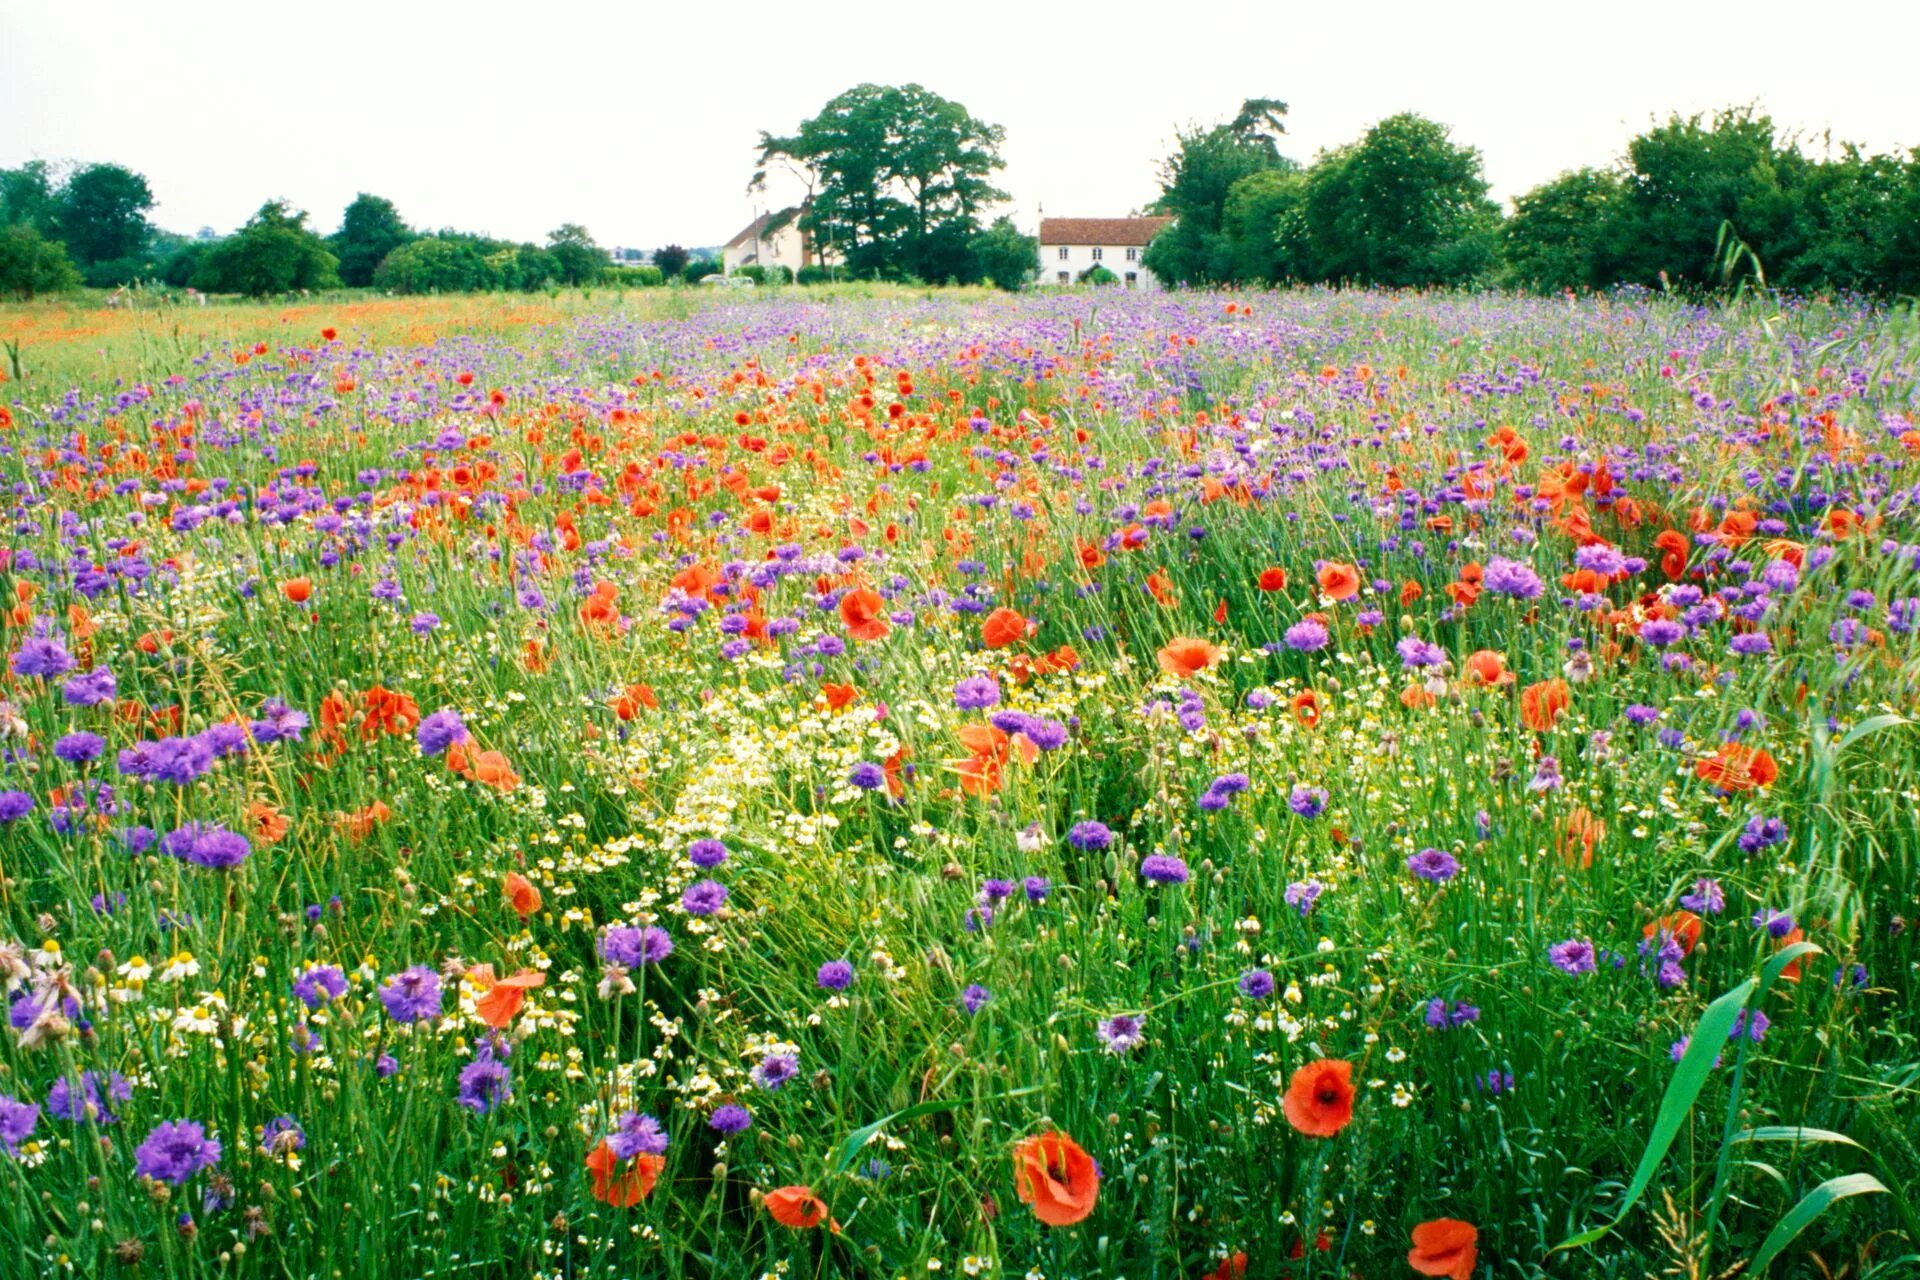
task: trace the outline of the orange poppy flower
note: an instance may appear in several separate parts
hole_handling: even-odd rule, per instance
[[[1469,1280],[1477,1260],[1477,1228],[1458,1219],[1442,1218],[1418,1224],[1412,1231],[1413,1246],[1408,1255],[1409,1264],[1419,1274],[1451,1280]]]
[[[1515,681],[1515,676],[1505,668],[1503,655],[1490,650],[1479,650],[1470,655],[1464,663],[1469,684],[1492,686],[1508,685]]]
[[[249,830],[254,841],[264,847],[272,845],[285,836],[290,826],[289,820],[274,806],[264,802],[256,801],[250,803],[247,810]]]
[[[1178,636],[1157,652],[1158,665],[1166,673],[1179,679],[1187,679],[1210,668],[1222,658],[1223,650],[1203,639]]]
[[[522,970],[507,978],[495,980],[491,966],[481,965],[469,972],[478,981],[490,984],[487,991],[476,1000],[475,1009],[481,1018],[496,1029],[505,1029],[524,1005],[527,990],[544,986],[545,976],[536,970]]]
[[[313,593],[313,583],[309,578],[302,576],[283,581],[279,585],[279,589],[284,598],[295,604],[302,604],[308,601]]]
[[[870,642],[882,639],[890,632],[890,624],[883,614],[884,602],[878,593],[870,588],[861,588],[847,594],[840,600],[839,613],[850,637],[858,642]]]
[[[1283,1100],[1283,1113],[1290,1124],[1301,1133],[1317,1137],[1333,1137],[1352,1120],[1352,1107],[1355,1091],[1351,1083],[1352,1064],[1342,1060],[1322,1059],[1304,1065],[1293,1074]]]
[[[1288,580],[1285,570],[1278,566],[1271,566],[1261,571],[1257,580],[1258,588],[1264,592],[1278,592],[1286,589]]]
[[[1522,718],[1527,727],[1537,732],[1545,732],[1551,729],[1558,718],[1571,707],[1570,689],[1565,680],[1556,678],[1528,686],[1521,694],[1521,706]]]
[[[627,686],[623,692],[612,700],[610,706],[619,720],[628,721],[634,719],[642,708],[658,709],[657,696],[650,685],[642,683]]]
[[[1739,792],[1772,785],[1778,778],[1778,764],[1766,750],[1729,742],[1722,744],[1714,756],[1696,762],[1696,775],[1722,792]]]
[[[1606,824],[1584,806],[1578,806],[1569,813],[1563,825],[1558,843],[1563,858],[1570,863],[1577,862],[1582,869],[1591,868],[1594,848],[1606,835]]]
[[[1689,911],[1679,909],[1643,927],[1643,937],[1650,941],[1657,941],[1663,935],[1670,936],[1681,944],[1683,955],[1691,953],[1703,934],[1704,924],[1699,916]]]
[[[1206,1274],[1203,1280],[1243,1280],[1247,1273],[1248,1257],[1244,1251],[1237,1251],[1222,1260],[1214,1270]]]
[[[491,787],[505,794],[516,790],[521,780],[511,768],[505,756],[496,750],[472,752],[467,744],[455,743],[448,747],[445,757],[449,768],[457,774],[479,784]]]
[[[1083,1220],[1092,1212],[1098,1197],[1100,1174],[1092,1157],[1065,1133],[1051,1131],[1016,1143],[1013,1153],[1016,1192],[1021,1202],[1030,1205],[1038,1221],[1053,1226],[1070,1226]]]
[[[1326,562],[1317,570],[1316,579],[1322,593],[1334,601],[1344,601],[1358,594],[1360,582],[1358,571],[1353,565],[1339,562]]]
[[[802,1229],[814,1228],[829,1220],[828,1207],[808,1187],[795,1185],[780,1188],[768,1193],[765,1198],[766,1207],[776,1221],[791,1228]]]
[[[1322,712],[1318,695],[1312,691],[1308,690],[1295,695],[1290,704],[1297,721],[1306,728],[1315,728],[1320,721]]]
[[[1031,633],[1032,627],[1028,620],[1016,610],[1004,606],[994,609],[982,623],[982,642],[990,649],[1002,649],[1026,639]]]
[[[527,878],[516,872],[508,872],[503,880],[503,895],[507,903],[523,921],[540,910],[543,900],[540,891]]]
[[[1780,979],[1797,983],[1801,981],[1803,976],[1803,968],[1806,957],[1802,956],[1784,967],[1780,975]],[[1779,939],[1777,950],[1784,949],[1804,940],[1804,930],[1797,927]]]
[[[858,689],[850,684],[840,684],[829,682],[822,682],[821,691],[829,709],[836,710],[842,709],[856,700],[858,696]]]
[[[592,1193],[595,1199],[617,1207],[629,1207],[647,1198],[654,1188],[665,1164],[664,1157],[645,1153],[635,1156],[631,1167],[622,1173],[619,1168],[621,1162],[604,1139],[586,1156],[585,1165],[593,1180]]]

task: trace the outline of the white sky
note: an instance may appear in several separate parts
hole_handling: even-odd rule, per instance
[[[173,230],[232,229],[269,197],[287,197],[327,233],[357,190],[389,196],[412,224],[537,239],[563,221],[583,222],[603,245],[720,244],[748,220],[754,205],[745,192],[759,130],[787,131],[837,93],[859,82],[919,82],[1007,129],[1001,184],[1028,230],[1039,207],[1054,215],[1120,216],[1156,195],[1155,169],[1179,123],[1226,119],[1246,96],[1275,96],[1290,103],[1288,152],[1303,161],[1396,111],[1414,109],[1453,126],[1455,138],[1480,148],[1496,195],[1506,199],[1567,168],[1609,162],[1652,117],[1757,100],[1779,123],[1884,150],[1920,144],[1920,89],[1911,58],[1920,41],[1920,4],[1910,0],[1724,3],[1560,0],[1347,3],[992,0],[812,0],[675,5],[564,0],[330,0],[321,4],[263,0],[0,0],[0,167],[34,158],[115,160],[147,174],[159,201],[154,220]],[[765,202],[793,195],[776,183]]]

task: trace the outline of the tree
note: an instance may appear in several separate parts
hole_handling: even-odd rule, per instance
[[[514,266],[516,256],[512,250],[503,251],[498,266],[473,242],[440,236],[429,236],[408,241],[385,256],[375,271],[372,283],[382,289],[404,294],[440,292],[471,292],[487,289],[497,281],[502,269]]]
[[[605,272],[609,260],[584,227],[578,224],[564,224],[549,234],[547,250],[554,260],[560,280],[569,287],[596,283]]]
[[[358,287],[371,285],[376,269],[387,255],[415,238],[416,234],[404,221],[392,201],[362,192],[345,208],[341,228],[328,239],[328,247],[339,261],[338,271],[343,284]]]
[[[1155,237],[1143,258],[1143,264],[1160,279],[1189,284],[1223,283],[1235,279],[1236,260],[1242,256],[1225,227],[1227,198],[1235,184],[1259,172],[1297,169],[1295,163],[1280,154],[1277,142],[1284,133],[1285,102],[1257,97],[1246,101],[1231,122],[1204,129],[1195,126],[1178,132],[1176,151],[1161,164],[1161,194],[1153,204],[1153,212],[1175,217],[1175,223]]]
[[[999,288],[1008,291],[1017,291],[1032,281],[1038,272],[1038,238],[1021,233],[1010,217],[1001,216],[990,227],[972,238],[967,245],[982,276]]]
[[[1795,208],[1790,188],[1808,163],[1795,149],[1777,147],[1772,120],[1747,108],[1720,111],[1710,118],[1675,116],[1629,142],[1626,210],[1628,214],[1626,278],[1652,285],[1664,273],[1674,283],[1709,284],[1717,282],[1722,228],[1729,226],[1767,264],[1791,255]]]
[[[1625,224],[1625,184],[1616,172],[1587,168],[1565,173],[1515,199],[1513,215],[1501,227],[1507,279],[1519,287],[1541,291],[1602,289],[1618,281],[1620,266],[1617,242]]]
[[[0,169],[0,227],[29,226],[45,238],[57,235],[57,203],[53,171],[46,161],[32,160],[15,169]]]
[[[81,280],[62,244],[45,236],[30,223],[25,221],[0,228],[0,293],[29,300],[39,293],[58,292],[79,287]]]
[[[57,232],[75,261],[82,266],[134,257],[143,248],[151,228],[146,215],[155,202],[146,178],[120,165],[98,162],[78,169],[67,178],[58,194],[54,215]]]
[[[671,279],[678,276],[686,267],[691,257],[688,250],[678,244],[670,244],[655,250],[652,263],[661,270],[664,278]]]
[[[762,186],[768,164],[783,161],[802,175],[810,194],[800,223],[816,243],[843,255],[852,274],[941,280],[979,278],[967,244],[979,230],[979,211],[1008,197],[989,180],[1004,164],[999,154],[1005,130],[972,116],[965,107],[915,84],[891,87],[864,83],[837,96],[789,137],[762,133],[760,167],[749,186]]]
[[[721,265],[710,258],[698,257],[690,259],[679,274],[685,283],[694,284],[708,276],[719,274],[723,271]]]
[[[213,246],[201,259],[192,279],[194,286],[208,292],[234,292],[256,297],[298,290],[325,288],[338,284],[337,260],[318,236],[306,227],[306,212],[291,210],[283,200],[268,201],[240,231]]]
[[[1358,142],[1321,157],[1307,174],[1305,213],[1318,277],[1397,287],[1470,284],[1489,273],[1497,247],[1498,207],[1488,198],[1478,150],[1451,142],[1447,126],[1407,112],[1376,124]]]
[[[1238,282],[1272,284],[1287,280],[1310,278],[1312,271],[1305,220],[1306,177],[1301,170],[1273,167],[1247,175],[1229,187],[1223,211],[1221,230],[1229,251],[1229,277]]]

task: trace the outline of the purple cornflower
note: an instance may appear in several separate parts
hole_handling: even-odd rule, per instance
[[[1324,887],[1316,879],[1289,883],[1284,893],[1284,902],[1297,909],[1303,918],[1311,912],[1315,904],[1324,891]]]
[[[1762,1043],[1770,1025],[1770,1019],[1763,1011],[1742,1009],[1737,1015],[1728,1033],[1728,1039],[1739,1039],[1744,1032],[1753,1043]]]
[[[1477,1007],[1462,1003],[1454,1004],[1436,996],[1426,1004],[1424,1019],[1429,1028],[1442,1030],[1455,1028],[1478,1021],[1481,1012]]]
[[[199,1171],[214,1166],[221,1159],[222,1147],[218,1141],[208,1138],[202,1125],[190,1120],[160,1122],[135,1150],[135,1175],[179,1186]]]
[[[1445,659],[1445,653],[1440,647],[1416,635],[1406,635],[1398,643],[1396,648],[1405,669],[1417,670],[1440,665]]]
[[[117,681],[112,671],[102,666],[72,677],[62,685],[62,696],[69,705],[85,707],[97,706],[113,701],[117,696]]]
[[[1456,859],[1449,854],[1436,848],[1428,847],[1406,858],[1406,866],[1416,877],[1434,883],[1444,883],[1458,874],[1460,867]]]
[[[1014,893],[1014,885],[1010,880],[991,878],[984,881],[978,895],[977,900],[981,905],[994,906],[1006,901]]]
[[[342,970],[336,966],[324,965],[304,970],[293,983],[293,994],[311,1010],[344,996],[348,988],[346,978]]]
[[[429,714],[419,722],[416,732],[416,737],[422,754],[430,756],[438,756],[443,754],[453,745],[465,743],[468,739],[468,732],[459,714],[451,709],[443,709]]]
[[[1711,878],[1702,878],[1695,881],[1692,891],[1679,897],[1679,906],[1703,915],[1717,914],[1725,908],[1724,894],[1719,881]]]
[[[1567,975],[1577,976],[1596,971],[1596,952],[1591,942],[1581,939],[1569,939],[1549,946],[1548,954],[1550,962]]]
[[[1535,772],[1528,784],[1528,790],[1533,793],[1540,794],[1558,790],[1563,784],[1557,757],[1550,755],[1542,755],[1537,763]]]
[[[880,765],[864,761],[857,763],[851,768],[848,780],[850,785],[866,791],[878,790],[886,785],[885,771]]]
[[[1106,825],[1097,821],[1081,821],[1068,830],[1067,843],[1081,852],[1096,852],[1108,848],[1113,840],[1113,833]]]
[[[1291,811],[1302,818],[1311,819],[1319,817],[1325,811],[1329,796],[1324,788],[1295,785],[1289,794],[1288,805]]]
[[[963,710],[980,710],[998,705],[1001,699],[1001,691],[996,681],[989,675],[977,675],[963,678],[954,686],[954,700],[957,708]]]
[[[673,943],[666,931],[656,926],[613,926],[606,930],[600,943],[600,955],[610,962],[632,968],[648,963],[659,963],[673,952]]]
[[[1762,907],[1753,914],[1750,922],[1754,928],[1765,930],[1771,938],[1776,940],[1786,937],[1795,928],[1795,921],[1791,914]]]
[[[442,989],[440,977],[434,970],[425,966],[414,966],[392,976],[378,990],[378,995],[389,1015],[395,1022],[410,1023],[423,1019],[437,1018],[442,1013]]]
[[[268,1156],[286,1155],[306,1147],[306,1135],[296,1120],[290,1115],[280,1115],[263,1127],[258,1147],[261,1154]]]
[[[1119,1014],[1100,1021],[1097,1026],[1097,1033],[1106,1052],[1114,1054],[1124,1054],[1138,1048],[1145,1043],[1142,1018],[1131,1015]]]
[[[769,1092],[776,1091],[798,1075],[798,1061],[792,1054],[768,1053],[750,1072],[750,1077],[757,1086]]]
[[[726,904],[730,893],[726,887],[713,880],[705,879],[691,885],[682,893],[681,906],[691,915],[704,917],[714,914]]]
[[[1284,642],[1289,648],[1299,652],[1313,652],[1326,648],[1331,638],[1325,626],[1313,619],[1306,619],[1287,628],[1283,636]]]
[[[725,863],[729,857],[729,852],[724,844],[717,839],[705,838],[693,842],[688,846],[687,855],[690,862],[699,869],[710,871]]]
[[[1237,985],[1240,992],[1249,999],[1266,1000],[1272,996],[1276,988],[1276,981],[1273,974],[1268,970],[1256,968],[1245,971],[1240,977]]]
[[[1789,836],[1783,819],[1775,817],[1757,816],[1749,820],[1738,840],[1740,850],[1751,853],[1785,842]]]
[[[24,678],[36,677],[47,678],[58,677],[76,666],[75,658],[59,643],[49,638],[36,636],[26,639],[11,659],[11,668],[15,675]]]
[[[414,614],[410,622],[410,629],[414,635],[425,635],[430,633],[441,625],[441,618],[435,613],[424,611]]]
[[[53,754],[60,759],[75,766],[87,764],[99,758],[104,750],[105,742],[99,735],[84,730],[65,735],[56,741],[53,748]]]
[[[1143,859],[1140,866],[1141,875],[1155,884],[1172,885],[1185,884],[1189,878],[1189,868],[1183,860],[1175,856],[1155,854]]]
[[[751,1114],[746,1107],[730,1103],[721,1106],[714,1111],[709,1120],[710,1127],[718,1133],[730,1137],[746,1130],[752,1123]]]
[[[167,834],[160,841],[162,850],[169,855],[195,865],[216,869],[227,869],[238,865],[248,857],[251,851],[250,844],[245,837],[215,825],[194,822]]]
[[[306,714],[292,708],[281,699],[271,698],[264,701],[261,718],[250,723],[251,734],[257,743],[268,744],[284,741],[298,741],[310,722]]]
[[[0,1094],[0,1147],[4,1147],[8,1155],[17,1157],[19,1144],[31,1136],[37,1125],[40,1112],[38,1105],[18,1100],[10,1095]]]
[[[47,1097],[47,1110],[56,1117],[76,1123],[115,1124],[120,1118],[112,1104],[131,1100],[132,1085],[119,1072],[99,1073],[88,1069],[80,1073],[76,1087],[74,1080],[64,1076],[54,1082]]]
[[[662,1155],[668,1150],[669,1140],[659,1121],[651,1115],[637,1112],[628,1112],[621,1116],[613,1131],[606,1136],[606,1145],[617,1159],[626,1160],[641,1154]]]
[[[1037,904],[1042,903],[1046,900],[1050,892],[1050,882],[1046,877],[1030,876],[1023,881],[1024,893],[1029,903]]]
[[[456,1100],[459,1105],[484,1115],[511,1098],[511,1073],[506,1063],[496,1058],[491,1044],[483,1043],[478,1049],[474,1058],[459,1074]]]
[[[1537,573],[1527,563],[1496,556],[1491,558],[1483,569],[1482,584],[1485,589],[1495,594],[1520,599],[1534,599],[1543,594],[1544,586]]]
[[[18,790],[0,791],[0,824],[7,824],[18,820],[31,812],[34,806],[34,799],[30,793]]]
[[[970,1016],[976,1014],[991,998],[991,992],[984,986],[977,984],[970,984],[962,993],[958,1002]]]
[[[843,959],[838,959],[823,963],[818,969],[816,975],[817,984],[821,989],[838,992],[847,989],[854,979],[854,969],[850,962]]]

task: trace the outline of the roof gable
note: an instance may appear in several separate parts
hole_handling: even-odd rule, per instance
[[[1086,245],[1145,246],[1160,231],[1173,222],[1172,217],[1139,217],[1135,218],[1043,218],[1040,223],[1039,240],[1042,245]]]

